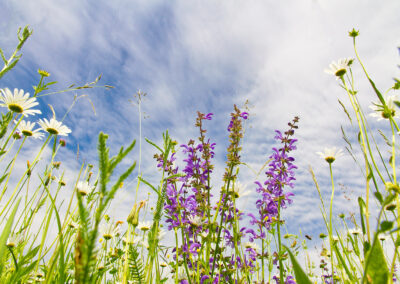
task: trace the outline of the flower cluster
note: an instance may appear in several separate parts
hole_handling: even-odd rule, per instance
[[[294,118],[293,123],[289,123],[290,129],[283,134],[279,131],[277,129],[275,139],[281,142],[284,145],[278,149],[273,147],[273,153],[269,158],[273,160],[269,164],[269,169],[265,174],[267,175],[267,179],[264,183],[264,187],[259,181],[255,182],[257,185],[257,192],[261,193],[262,198],[257,200],[256,205],[259,211],[259,217],[257,218],[252,214],[248,214],[251,218],[251,224],[257,224],[260,233],[256,234],[253,230],[249,231],[253,234],[254,238],[265,238],[264,228],[269,230],[273,224],[277,222],[278,212],[278,208],[286,208],[286,203],[290,203],[293,201],[289,198],[295,194],[288,192],[284,193],[282,189],[286,186],[293,187],[293,181],[295,180],[294,171],[297,167],[293,164],[294,158],[288,155],[291,151],[296,149],[295,143],[297,139],[290,138],[294,133],[294,131],[297,127],[298,117]]]
[[[51,134],[56,135],[67,136],[71,131],[69,128],[58,121],[54,118],[51,118],[49,122],[46,118],[45,120],[39,119],[38,123],[41,127],[41,128],[33,130],[36,123],[23,120],[21,119],[25,116],[33,115],[37,114],[41,114],[41,111],[33,108],[39,104],[34,97],[30,97],[29,93],[26,93],[22,90],[16,89],[12,92],[7,88],[0,90],[0,106],[7,107],[10,112],[17,115],[21,115],[20,120],[15,122],[18,133],[23,135],[26,137],[32,137],[36,139],[44,137],[41,131],[45,131]]]

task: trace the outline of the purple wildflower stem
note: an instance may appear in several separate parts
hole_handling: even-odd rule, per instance
[[[228,149],[228,162],[227,160],[228,169],[224,178],[226,182],[225,192],[228,193],[229,188],[231,180],[234,180],[233,171],[235,167],[240,164],[240,158],[239,153],[241,149],[239,145],[240,140],[243,136],[242,131],[241,119],[247,120],[248,116],[248,112],[240,112],[236,105],[234,105],[235,112],[231,113],[231,120],[227,130],[228,130],[231,143]],[[218,213],[223,198],[223,204],[219,225],[217,231],[216,247],[213,256],[213,262],[211,272],[211,278],[213,278],[215,268],[216,260],[216,256],[219,246],[221,238],[222,226],[226,209],[226,206],[229,198],[227,194],[223,197],[224,195],[222,192],[220,199],[216,212]]]

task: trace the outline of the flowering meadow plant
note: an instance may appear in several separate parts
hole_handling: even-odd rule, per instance
[[[339,215],[342,224],[338,224],[334,215],[336,161],[344,155],[343,149],[326,148],[317,153],[329,168],[331,188],[329,208],[325,207],[324,197],[311,167],[310,172],[320,197],[322,219],[327,230],[319,233],[321,241],[314,240],[319,257],[311,260],[306,242],[313,241],[310,235],[287,233],[284,209],[296,201],[295,191],[297,167],[293,153],[296,149],[299,117],[294,117],[285,130],[275,130],[274,145],[266,159],[264,172],[254,180],[241,174],[247,165],[241,156],[246,122],[250,117],[250,113],[234,105],[226,130],[229,141],[223,175],[216,177],[215,152],[218,146],[208,134],[207,129],[212,126],[214,114],[198,112],[195,121],[198,137],[181,144],[171,138],[167,130],[163,135],[163,146],[146,139],[155,148],[154,161],[160,177],[159,184],[150,183],[141,171],[141,103],[146,93],[138,92],[136,96],[139,109],[139,142],[138,173],[134,203],[129,214],[116,219],[108,215],[107,211],[118,192],[136,168],[136,162],[127,165],[123,163],[136,145],[135,141],[117,151],[107,146],[108,135],[100,132],[98,140],[98,166],[83,163],[73,184],[66,184],[62,161],[57,161],[59,151],[63,151],[68,137],[74,130],[65,118],[58,120],[52,107],[53,117],[46,117],[40,112],[41,96],[98,87],[99,76],[94,82],[60,91],[45,93],[56,82],[47,82],[50,73],[39,69],[39,80],[32,93],[19,89],[1,89],[0,104],[2,111],[0,122],[0,229],[0,283],[190,283],[391,283],[396,283],[400,241],[399,197],[400,189],[396,176],[396,139],[400,130],[397,124],[399,102],[394,92],[400,88],[399,80],[383,95],[376,87],[359,58],[355,45],[358,32],[354,30],[349,33],[353,39],[356,57],[377,96],[376,100],[371,107],[372,113],[367,117],[359,104],[352,71],[356,59],[348,58],[333,62],[326,71],[335,77],[348,96],[353,111],[352,115],[341,102],[345,112],[351,122],[355,118],[358,128],[357,142],[362,152],[364,192],[358,196],[359,215],[351,217],[352,227],[348,224],[344,215]],[[366,119],[377,119],[387,124],[391,132],[389,138],[380,131],[391,153],[389,163],[383,159],[372,130]],[[16,65],[20,57],[18,53],[31,34],[28,27],[19,36],[20,42],[11,58],[7,59],[0,49],[5,66],[0,72],[0,78]],[[25,170],[15,170],[16,161],[25,153],[22,149],[27,139],[41,144],[33,160],[27,161]],[[240,206],[243,196],[253,196],[256,200],[250,211]],[[138,200],[138,189],[146,186],[153,195],[145,200]],[[361,156],[353,151],[352,142],[343,131],[348,151],[356,160]],[[378,205],[378,215],[374,216],[371,209],[371,200],[374,196]],[[50,159],[45,158],[45,150],[51,151]]]

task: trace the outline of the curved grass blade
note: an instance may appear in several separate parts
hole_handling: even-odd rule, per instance
[[[389,271],[384,254],[382,247],[378,238],[378,234],[375,234],[375,236],[372,247],[367,255],[363,280],[364,283],[381,283],[383,284],[388,283],[389,277]]]
[[[21,198],[19,198],[11,214],[8,219],[6,224],[0,237],[0,276],[5,265],[4,256],[7,246],[6,247],[7,240],[11,232],[11,230],[15,216],[21,200]]]
[[[295,257],[292,253],[289,248],[283,245],[283,246],[287,251],[289,254],[293,267],[293,269],[295,273],[295,278],[297,283],[300,284],[312,284],[311,280],[308,277],[301,267],[297,261]]]

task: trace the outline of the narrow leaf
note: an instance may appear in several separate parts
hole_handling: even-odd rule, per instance
[[[290,250],[290,249],[283,245],[289,254],[293,267],[293,269],[295,273],[296,283],[301,284],[312,284],[312,283],[297,261],[295,257]]]

